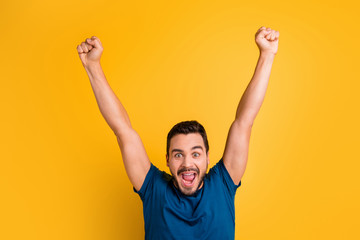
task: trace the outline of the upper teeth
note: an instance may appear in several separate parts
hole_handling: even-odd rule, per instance
[[[193,175],[195,173],[186,173],[183,175]]]

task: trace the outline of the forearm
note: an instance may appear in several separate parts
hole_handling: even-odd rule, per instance
[[[250,82],[245,90],[237,108],[236,115],[236,120],[243,123],[252,125],[261,106],[263,102],[268,84],[269,79],[272,65],[275,55],[276,54],[261,54],[261,52],[255,69],[254,74]]]
[[[127,113],[125,109],[111,88],[106,79],[100,63],[94,64],[85,68],[89,78],[99,108],[102,115],[110,127],[114,132],[117,136],[126,128],[131,128],[131,124]]]

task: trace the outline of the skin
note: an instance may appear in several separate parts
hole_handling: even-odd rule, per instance
[[[190,133],[188,134],[178,134],[172,137],[170,141],[169,154],[170,155],[166,155],[167,165],[173,177],[174,184],[183,194],[187,195],[191,195],[203,186],[203,179],[207,171],[209,162],[209,155],[206,151],[202,136],[198,133]],[[185,174],[189,174],[190,173],[194,173],[195,177],[191,184],[185,184],[182,175]]]
[[[110,87],[106,79],[100,63],[100,59],[103,51],[103,47],[100,41],[96,36],[87,39],[76,47],[83,66],[87,73],[101,113],[116,136],[121,152],[126,172],[132,184],[139,191],[150,168],[151,164],[140,137],[131,125],[129,117],[125,109],[120,101]],[[256,116],[264,100],[273,61],[278,49],[279,36],[279,32],[272,29],[261,26],[255,34],[255,41],[259,49],[260,55],[252,78],[241,98],[236,111],[235,119],[230,127],[223,155],[224,164],[234,183],[238,184],[243,176],[247,163],[250,137],[253,124]],[[201,177],[203,177],[209,163],[208,156],[206,157],[202,154],[199,161],[192,156],[191,149],[196,144],[203,146],[202,138],[200,143],[199,137],[194,135],[187,136],[178,136],[171,140],[172,147],[181,149],[184,154],[184,159],[180,161],[175,160],[174,156],[167,156],[167,160],[169,168],[175,178],[175,184],[177,183],[180,190],[187,194],[193,193],[197,187],[202,187]],[[177,172],[185,166],[190,166],[200,172],[196,177],[196,182],[195,186],[182,186],[178,172]],[[186,143],[184,139],[192,143]]]
[[[258,29],[255,35],[255,41],[259,49],[260,53],[256,67],[253,76],[241,98],[236,111],[235,119],[230,127],[223,156],[224,164],[232,179],[235,184],[239,184],[244,174],[247,165],[250,137],[253,124],[256,117],[264,100],[265,95],[269,80],[272,64],[278,49],[279,36],[279,32],[270,28],[262,27]]]

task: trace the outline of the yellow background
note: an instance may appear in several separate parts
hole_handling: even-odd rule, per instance
[[[93,94],[89,80],[77,54],[76,46],[89,37],[96,36],[101,40],[104,50],[101,61],[108,82],[124,105],[135,129],[141,136],[151,161],[161,169],[168,171],[165,164],[166,136],[171,127],[179,121],[196,119],[205,126],[209,138],[211,167],[219,160],[223,152],[227,134],[241,96],[253,74],[259,54],[254,38],[256,32],[262,25],[280,31],[279,49],[274,61],[265,100],[255,121],[250,141],[248,166],[236,196],[236,239],[359,239],[360,190],[359,185],[359,55],[359,21],[356,1],[182,1],[95,1],[18,1],[2,0],[0,6],[1,129],[0,156],[0,239],[144,239],[144,230],[141,199],[134,192],[124,170],[120,151],[115,136],[102,117]]]

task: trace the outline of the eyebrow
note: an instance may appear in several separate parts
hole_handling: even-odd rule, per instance
[[[191,150],[197,149],[198,148],[202,150],[203,150],[203,147],[199,145],[192,147]],[[171,153],[176,152],[185,152],[183,150],[179,149],[173,149],[171,152]]]

